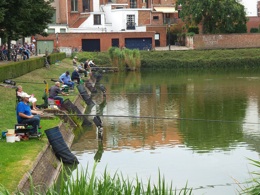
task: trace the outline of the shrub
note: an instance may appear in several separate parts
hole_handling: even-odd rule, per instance
[[[250,31],[250,33],[258,33],[258,31],[259,33],[258,28],[251,28]]]

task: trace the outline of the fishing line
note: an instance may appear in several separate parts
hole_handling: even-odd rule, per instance
[[[46,84],[43,82],[32,82],[26,81],[22,81],[12,80],[16,82],[16,84],[19,83],[24,83],[37,84]]]
[[[238,121],[220,120],[214,120],[202,119],[190,118],[186,118],[168,117],[163,117],[147,116],[143,116],[125,115],[100,115],[100,117],[109,117],[126,118],[134,118],[147,119],[164,120],[178,120],[195,121],[200,121],[213,122],[230,123],[234,123],[251,124],[260,124],[260,123],[254,122],[248,122]],[[56,116],[96,116],[98,115],[90,114],[53,114]]]

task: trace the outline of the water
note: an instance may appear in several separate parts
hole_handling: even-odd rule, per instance
[[[196,71],[187,72],[183,71],[143,72],[132,72],[124,74],[114,73],[104,75],[101,81],[107,89],[107,96],[105,100],[100,93],[92,98],[96,104],[94,107],[87,109],[86,113],[100,115],[103,122],[104,130],[103,142],[98,141],[95,126],[84,128],[83,132],[76,136],[75,142],[72,146],[72,151],[78,158],[83,169],[87,167],[92,170],[94,158],[100,160],[97,169],[97,175],[101,176],[106,168],[111,175],[117,172],[131,179],[135,179],[137,175],[145,184],[149,179],[157,185],[159,172],[164,176],[168,184],[172,183],[175,188],[180,189],[187,185],[193,189],[193,194],[199,195],[204,194],[216,195],[223,194],[237,194],[241,187],[247,186],[246,182],[252,177],[251,172],[258,171],[247,158],[259,160],[260,142],[259,107],[260,97],[260,71],[231,70],[233,71],[220,71],[216,72]],[[88,118],[92,120],[93,116]]]

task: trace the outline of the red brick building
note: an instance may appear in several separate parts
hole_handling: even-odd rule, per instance
[[[151,49],[157,46],[164,46],[168,45],[166,37],[168,26],[178,22],[178,10],[175,9],[175,0],[100,0],[96,1],[90,0],[56,0],[52,3],[55,10],[55,15],[53,19],[53,24],[50,24],[48,29],[49,37],[36,37],[38,52],[42,53],[46,50],[52,51],[52,49],[64,47],[72,47],[78,50],[89,51],[107,51],[110,46],[144,49]]]

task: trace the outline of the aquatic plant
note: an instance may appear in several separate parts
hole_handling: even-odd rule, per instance
[[[116,194],[133,195],[131,194],[140,195],[177,195],[175,194],[184,195],[191,195],[192,189],[188,188],[187,185],[182,189],[178,191],[178,190],[172,188],[172,184],[168,187],[163,176],[162,178],[159,170],[158,185],[151,183],[150,178],[147,184],[144,184],[136,175],[136,179],[132,181],[128,178],[125,178],[122,174],[116,173],[111,176],[105,168],[102,178],[97,178],[95,174],[96,167],[99,162],[95,162],[93,169],[90,175],[87,167],[84,171],[80,171],[77,167],[75,175],[70,176],[71,170],[66,170],[62,165],[62,169],[61,176],[58,183],[56,183],[48,189],[43,191],[40,185],[36,186],[35,187],[31,179],[31,186],[29,190],[26,194],[35,194],[58,195],[77,194],[106,195],[112,195]],[[0,186],[0,194],[7,195],[11,194],[2,186]],[[20,195],[24,194],[19,191],[14,194]]]
[[[260,172],[254,172],[256,171],[250,173],[256,177],[252,177],[251,181],[249,181],[247,182],[248,186],[246,187],[241,187],[240,185],[241,190],[242,190],[241,194],[254,195],[259,195],[260,193],[260,176],[259,178]],[[255,160],[248,158],[251,162],[251,164],[259,168],[260,168],[260,161]]]

